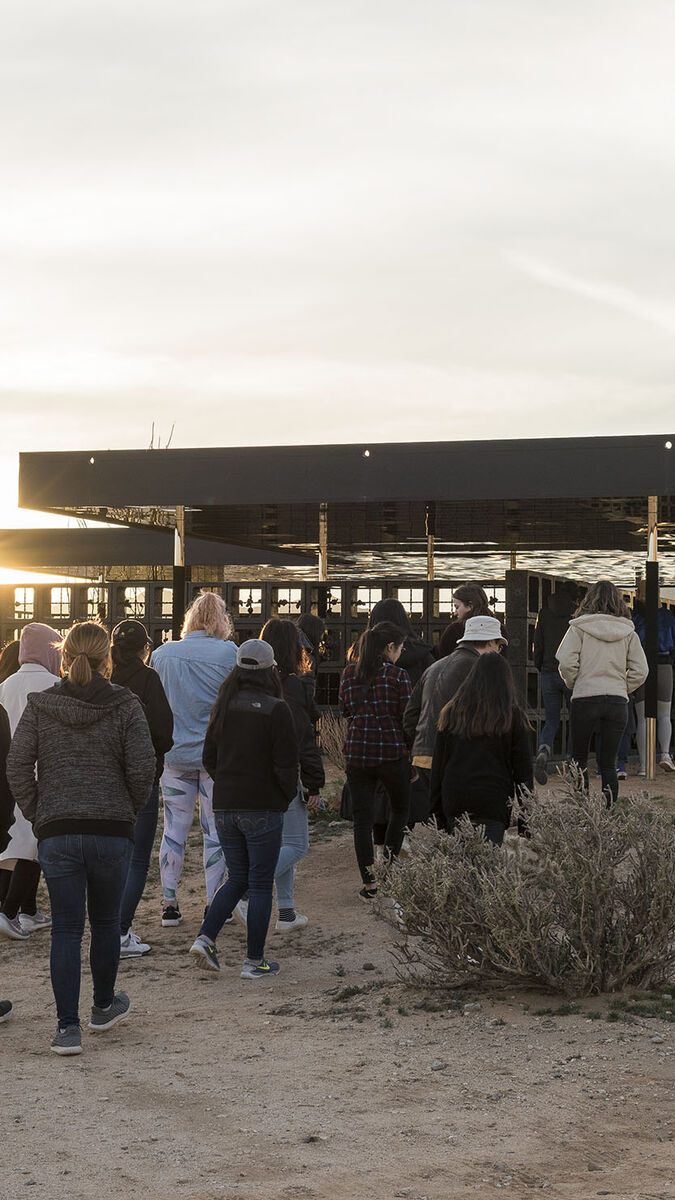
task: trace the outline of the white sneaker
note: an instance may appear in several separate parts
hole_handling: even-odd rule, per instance
[[[31,933],[52,927],[52,918],[40,910],[36,910],[35,914],[19,913],[18,918],[22,928],[27,933]]]
[[[120,958],[140,957],[151,952],[151,946],[143,942],[134,931],[130,929],[126,935],[120,937]]]
[[[309,918],[304,915],[296,913],[295,919],[292,921],[285,921],[279,918],[276,922],[275,926],[275,930],[281,932],[287,932],[304,927],[308,924]]]
[[[28,939],[30,935],[28,931],[23,929],[18,916],[10,919],[5,914],[0,912],[0,933],[14,940],[24,940]]]
[[[659,761],[659,767],[666,772],[675,772],[675,765],[670,754],[667,753],[662,755]]]
[[[248,905],[249,903],[248,899],[241,899],[236,905],[233,914],[246,928],[247,926]]]

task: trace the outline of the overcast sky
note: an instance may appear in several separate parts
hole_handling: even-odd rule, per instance
[[[14,511],[18,450],[144,447],[154,421],[163,441],[175,421],[174,446],[668,432],[675,423],[675,74],[675,6],[668,0],[565,0],[333,0],[25,0],[3,6],[0,95],[3,186],[0,195],[0,396],[0,525],[25,523]]]

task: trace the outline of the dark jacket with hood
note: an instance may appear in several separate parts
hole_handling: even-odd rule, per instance
[[[413,689],[426,669],[435,662],[433,650],[421,638],[414,634],[409,634],[405,640],[400,658],[397,663],[398,667],[407,671]]]
[[[556,658],[556,652],[567,631],[575,604],[571,596],[562,591],[553,593],[548,597],[547,605],[540,610],[537,619],[534,637],[534,665],[540,672],[558,672],[558,662]]]
[[[291,712],[297,740],[301,782],[310,795],[316,795],[325,784],[325,774],[320,751],[316,741],[313,714],[312,696],[305,683],[305,679],[294,674],[282,677],[283,696]]]
[[[155,784],[160,780],[164,764],[164,755],[173,747],[173,714],[159,676],[155,670],[145,665],[141,659],[136,656],[132,661],[115,665],[111,678],[111,683],[127,688],[137,696],[141,702],[148,724],[156,757]]]
[[[10,840],[8,832],[14,821],[14,811],[15,803],[8,784],[6,774],[6,761],[11,742],[10,723],[4,707],[0,704],[0,853],[6,848]]]
[[[156,759],[148,725],[139,700],[127,689],[112,684],[97,674],[86,687],[79,687],[65,680],[42,692],[30,694],[23,714],[16,729],[7,761],[7,777],[16,802],[33,827],[37,840],[69,833],[95,833],[100,835],[132,837],[134,820],[146,802],[155,776]]]

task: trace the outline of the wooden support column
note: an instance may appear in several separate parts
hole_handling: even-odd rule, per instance
[[[318,578],[320,582],[325,582],[328,578],[328,504],[322,501],[319,506],[319,549],[318,572]]]
[[[658,531],[658,496],[649,496],[648,501],[648,559],[646,564],[645,617],[645,648],[649,669],[649,673],[645,686],[646,748],[646,777],[652,781],[656,775],[658,674],[658,618],[659,596]]]
[[[436,521],[436,506],[434,501],[427,503],[425,511],[425,529],[427,540],[427,580],[430,582],[434,580],[435,574],[435,543]]]
[[[186,571],[185,562],[185,506],[176,506],[176,521],[174,541],[174,554],[172,588],[172,640],[179,640],[185,612]]]

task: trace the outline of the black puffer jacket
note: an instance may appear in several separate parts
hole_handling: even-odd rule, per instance
[[[301,781],[311,796],[317,794],[325,784],[325,774],[320,751],[316,741],[312,710],[312,697],[302,677],[292,674],[282,678],[283,696],[291,711],[297,739]]]
[[[156,757],[155,784],[160,780],[164,764],[164,755],[173,747],[173,714],[158,673],[137,658],[131,662],[114,666],[111,683],[127,688],[135,694],[141,702],[148,723]]]

